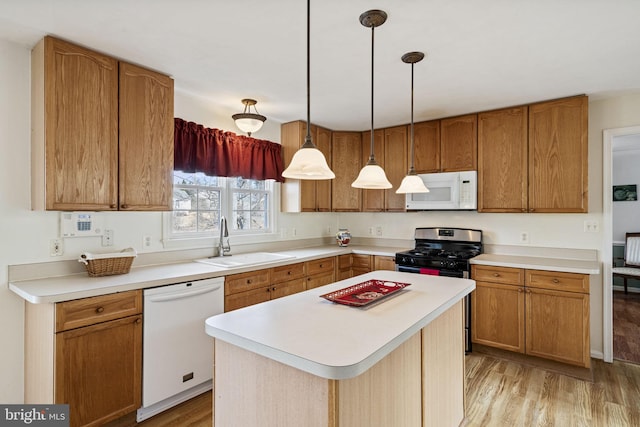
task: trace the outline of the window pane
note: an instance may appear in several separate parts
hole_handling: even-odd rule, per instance
[[[196,211],[172,211],[172,227],[174,231],[178,233],[187,232],[193,232],[197,231]]]
[[[221,194],[219,190],[215,189],[200,189],[198,192],[198,199],[197,210],[215,210],[219,211],[221,206],[220,202]]]
[[[249,216],[249,212],[243,211],[233,211],[233,229],[238,230],[244,230],[250,228]]]
[[[186,210],[195,209],[196,207],[193,202],[195,199],[195,195],[198,191],[194,189],[189,189],[174,187],[173,194],[174,210]]]
[[[267,220],[267,216],[265,212],[251,212],[251,229],[262,229],[266,228],[267,223],[266,218]]]
[[[191,185],[195,184],[195,182],[196,178],[194,173],[188,173],[180,171],[174,171],[174,177],[173,181],[174,185]]]
[[[219,229],[219,212],[215,211],[206,211],[202,212],[198,212],[198,232],[205,232],[209,231],[211,232],[215,231]]]
[[[251,193],[239,192],[234,192],[233,195],[233,206],[232,204],[234,210],[251,210]]]
[[[266,194],[262,193],[252,193],[251,196],[251,209],[254,210],[265,210],[266,208],[266,202],[267,198]]]

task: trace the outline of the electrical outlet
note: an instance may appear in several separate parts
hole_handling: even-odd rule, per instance
[[[591,232],[596,233],[600,231],[599,228],[599,222],[595,220],[585,220],[584,223],[584,232]]]
[[[50,242],[50,256],[62,256],[64,251],[63,252],[63,247],[62,240],[60,239],[51,239]]]
[[[326,229],[326,233],[327,235],[331,235],[332,234],[331,231],[331,226],[327,226]]]
[[[152,240],[151,236],[147,235],[143,236],[143,246],[144,248],[148,248],[151,247],[152,241]]]
[[[382,230],[382,226],[381,225],[377,225],[379,226],[376,226],[375,230],[376,236],[382,236],[383,232]]]
[[[374,229],[373,227],[369,227],[369,235],[374,235]]]
[[[294,227],[291,232],[293,237],[297,236],[297,229]]]
[[[520,235],[519,239],[520,243],[529,243],[529,233],[525,231],[521,232],[520,231]]]
[[[113,230],[109,230],[105,229],[102,238],[102,246],[113,246]]]

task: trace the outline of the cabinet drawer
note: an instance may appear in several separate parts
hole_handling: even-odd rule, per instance
[[[286,281],[303,277],[304,275],[304,263],[298,263],[272,268],[271,275],[271,283],[276,284]]]
[[[252,289],[244,292],[238,292],[231,295],[225,296],[224,311],[227,312],[237,309],[256,304],[270,300],[270,286],[265,286],[256,289]]]
[[[267,286],[270,284],[270,269],[264,269],[250,272],[230,275],[225,277],[225,295],[229,295],[240,292],[246,291],[257,288]]]
[[[371,260],[371,256],[369,255],[357,254],[352,254],[352,267],[355,268],[362,270],[362,269],[366,269],[370,270],[372,265]]]
[[[305,284],[306,282],[304,278],[299,278],[291,281],[275,284],[272,285],[270,289],[270,298],[274,299],[294,294],[305,290]]]
[[[526,286],[533,288],[541,288],[546,289],[585,293],[589,294],[589,276],[584,274],[559,272],[539,270],[526,270]]]
[[[306,286],[307,290],[326,285],[335,282],[335,275],[333,271],[329,272],[323,273],[307,277]]]
[[[55,305],[56,332],[63,331],[142,313],[142,291],[136,290],[86,298],[59,303]]]
[[[502,267],[478,265],[472,265],[472,279],[478,281],[516,285],[524,285],[524,269],[513,268],[509,267]]]
[[[324,258],[307,262],[307,275],[313,275],[318,273],[325,272],[329,271],[333,273],[335,266],[335,257],[330,257],[328,258]]]

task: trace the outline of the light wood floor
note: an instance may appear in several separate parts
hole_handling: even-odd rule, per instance
[[[593,360],[594,383],[588,382],[563,375],[478,353],[466,355],[467,394],[466,399],[467,427],[532,427],[542,426],[573,427],[640,427],[640,366],[617,361],[612,364],[605,363],[600,360]],[[143,427],[189,426],[196,427],[211,427],[211,391],[139,424]]]

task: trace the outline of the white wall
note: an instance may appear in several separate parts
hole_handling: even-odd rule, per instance
[[[613,241],[622,243],[625,239],[625,233],[640,231],[640,200],[634,201],[618,201],[612,203],[613,229]],[[614,144],[612,176],[612,185],[622,185],[635,184],[640,190],[640,150],[633,150],[615,151],[615,146]]]
[[[65,254],[57,259],[49,257],[49,240],[58,236],[58,212],[31,212],[29,203],[30,197],[30,53],[28,48],[0,40],[0,233],[0,379],[0,403],[20,403],[23,399],[23,324],[24,302],[7,288],[7,265],[77,259],[81,252],[87,250],[103,251],[98,238],[65,239]],[[355,237],[368,237],[369,227],[381,225],[384,238],[406,239],[411,244],[413,230],[420,226],[457,226],[483,229],[486,243],[510,245],[518,243],[519,232],[529,232],[531,246],[542,246],[599,249],[603,237],[598,233],[583,233],[584,219],[601,220],[602,166],[602,129],[640,124],[640,96],[626,96],[590,103],[589,183],[590,213],[558,215],[532,214],[480,214],[472,212],[448,213],[429,212],[376,214],[358,213],[279,214],[278,223],[289,230],[297,228],[297,239],[325,236],[329,226],[334,233],[338,226],[347,226]],[[154,236],[149,252],[162,251],[162,213],[113,212],[104,214],[106,226],[114,230],[114,249],[132,246],[142,253],[142,235]],[[180,91],[180,82],[176,82],[175,115],[207,126],[235,131],[230,115],[237,111],[219,111],[205,100]],[[601,281],[598,276],[592,282],[592,347],[601,350]],[[279,142],[279,123],[268,119],[263,129],[253,136]]]

